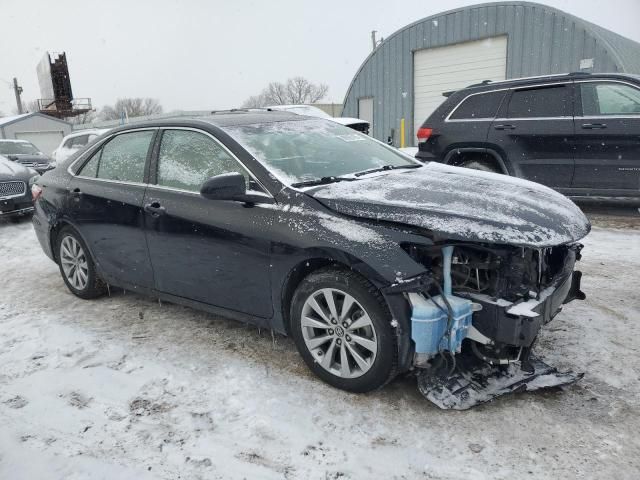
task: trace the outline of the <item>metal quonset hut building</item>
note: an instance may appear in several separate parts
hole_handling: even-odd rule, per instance
[[[503,2],[482,4],[453,10],[422,19],[403,28],[384,40],[366,59],[351,82],[345,98],[343,116],[364,118],[372,123],[372,136],[386,142],[390,136],[394,145],[402,146],[402,126],[404,122],[404,145],[415,145],[415,133],[422,123],[444,99],[442,92],[454,90],[485,80],[497,80],[578,71],[640,73],[640,44],[593,24],[551,7],[529,2]]]

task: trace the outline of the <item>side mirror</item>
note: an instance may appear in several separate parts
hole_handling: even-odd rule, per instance
[[[205,181],[200,190],[200,194],[207,199],[216,200],[238,200],[246,194],[246,179],[241,173],[233,172],[219,175],[212,177]]]

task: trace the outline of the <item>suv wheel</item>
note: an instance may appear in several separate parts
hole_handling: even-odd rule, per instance
[[[394,377],[397,363],[395,338],[391,328],[391,316],[381,295],[371,284],[358,274],[345,269],[327,268],[311,274],[301,282],[293,298],[291,308],[291,325],[292,335],[300,353],[311,370],[322,379],[334,387],[353,392],[365,392],[381,387]]]
[[[478,160],[470,160],[462,163],[460,166],[466,168],[478,170],[488,172],[498,173],[502,173],[498,168],[491,164],[487,162]]]
[[[95,265],[84,242],[77,232],[70,227],[64,227],[57,236],[57,255],[60,272],[66,285],[73,294],[84,299],[90,299],[95,298],[104,294],[106,290],[106,286],[98,276],[96,272]]]

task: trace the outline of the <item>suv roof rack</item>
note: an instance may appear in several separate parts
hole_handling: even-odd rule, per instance
[[[218,110],[213,110],[209,113],[214,114],[235,113],[245,113],[250,111],[250,109],[244,108],[232,108],[234,109]]]

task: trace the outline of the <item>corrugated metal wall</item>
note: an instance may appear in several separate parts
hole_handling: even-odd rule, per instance
[[[447,12],[418,21],[396,32],[382,43],[366,60],[354,78],[345,98],[343,116],[358,117],[358,98],[365,97],[374,97],[374,120],[373,137],[385,141],[393,128],[397,141],[401,118],[405,118],[408,145],[412,145],[413,119],[413,54],[415,50],[460,43],[500,35],[508,35],[506,78],[513,78],[578,71],[581,59],[594,58],[594,71],[601,72],[625,71],[608,51],[615,47],[603,39],[593,25],[553,8],[528,2],[509,2],[478,5]]]

